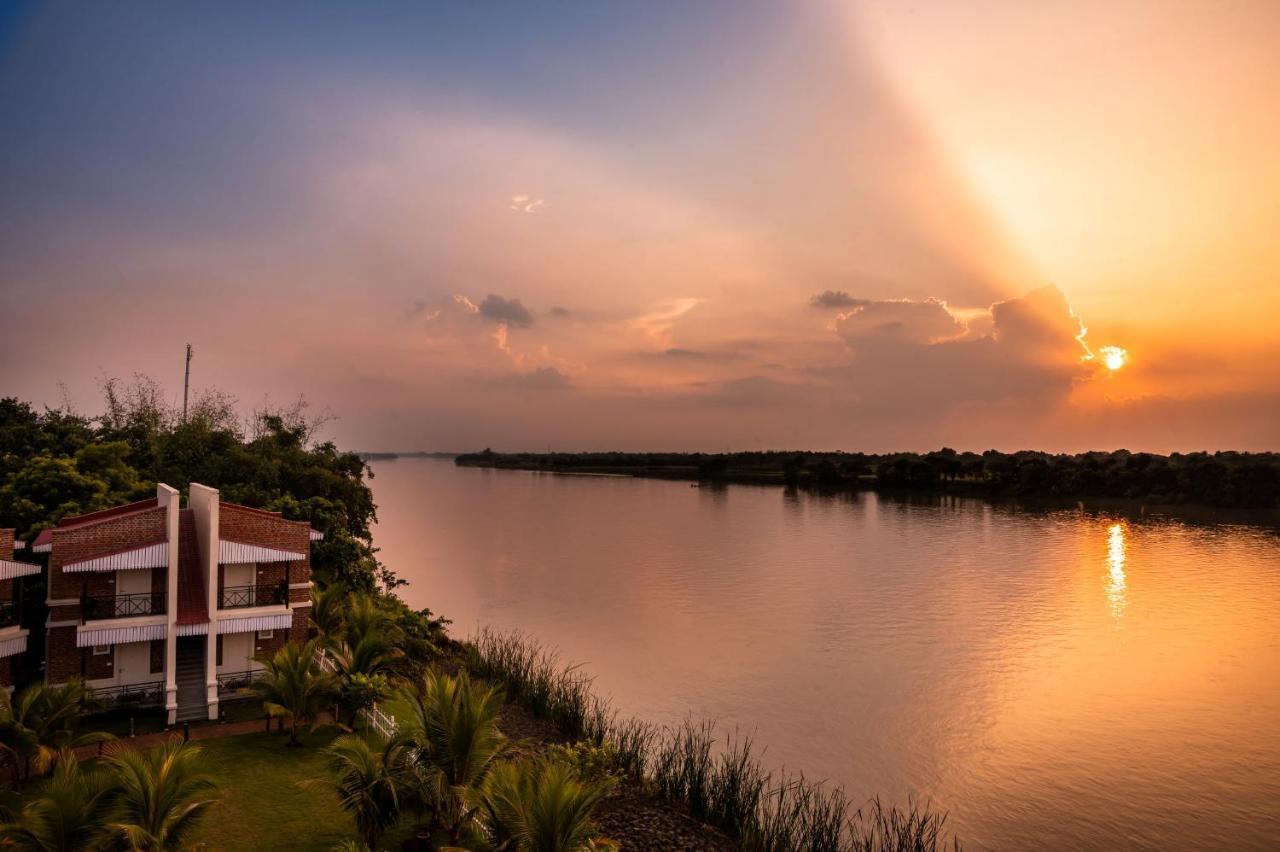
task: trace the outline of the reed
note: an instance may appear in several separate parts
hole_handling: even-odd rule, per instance
[[[661,727],[634,719],[619,719],[609,702],[592,692],[592,679],[532,638],[519,633],[502,633],[485,628],[466,644],[466,665],[474,674],[504,684],[508,695],[538,717],[550,720],[569,738],[598,745],[608,742],[613,748],[618,771],[668,801],[683,806],[693,816],[725,831],[750,852],[938,852],[949,847],[959,852],[960,843],[945,832],[946,816],[912,801],[905,810],[873,798],[864,809],[853,809],[843,789],[789,774],[774,775],[762,768],[749,735],[728,735],[718,750],[715,723],[690,719],[677,726]]]

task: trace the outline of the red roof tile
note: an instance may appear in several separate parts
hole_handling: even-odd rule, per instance
[[[81,515],[63,518],[57,525],[58,529],[63,529],[95,523],[103,520],[155,508],[158,506],[158,499],[154,497],[149,499]]]
[[[182,509],[179,514],[179,541],[178,604],[176,623],[180,625],[189,624],[207,623],[209,619],[207,601],[198,539],[196,534],[193,509]]]

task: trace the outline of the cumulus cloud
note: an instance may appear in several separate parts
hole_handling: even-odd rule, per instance
[[[535,198],[528,195],[516,195],[511,197],[509,204],[509,208],[514,211],[530,214],[537,212],[545,204],[544,199],[540,198]]]
[[[495,294],[488,294],[478,307],[479,314],[493,321],[521,327],[531,326],[535,320],[531,311],[525,307],[518,298],[507,299]]]
[[[855,298],[845,291],[827,290],[819,294],[812,296],[809,301],[810,306],[819,309],[841,309],[852,308],[867,304],[867,300]]]

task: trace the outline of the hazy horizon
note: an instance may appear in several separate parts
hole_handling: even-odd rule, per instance
[[[193,344],[192,386],[225,389],[248,407],[301,394],[338,417],[327,430],[342,446],[722,451],[784,447],[882,451],[935,448],[1170,451],[1280,449],[1280,145],[1280,6],[1271,2],[1084,2],[1053,8],[990,0],[960,10],[944,0],[774,3],[750,0],[687,5],[552,3],[497,11],[446,4],[216,6],[9,4],[0,14],[0,95],[13,118],[0,142],[0,276],[7,332],[0,339],[1,393],[44,404],[96,409],[99,378],[147,373],[180,394],[183,345]]]

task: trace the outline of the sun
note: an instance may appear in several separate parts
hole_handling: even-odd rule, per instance
[[[1104,346],[1099,348],[1099,353],[1102,358],[1104,364],[1107,369],[1114,372],[1125,366],[1129,359],[1128,351],[1123,348],[1115,346]]]

